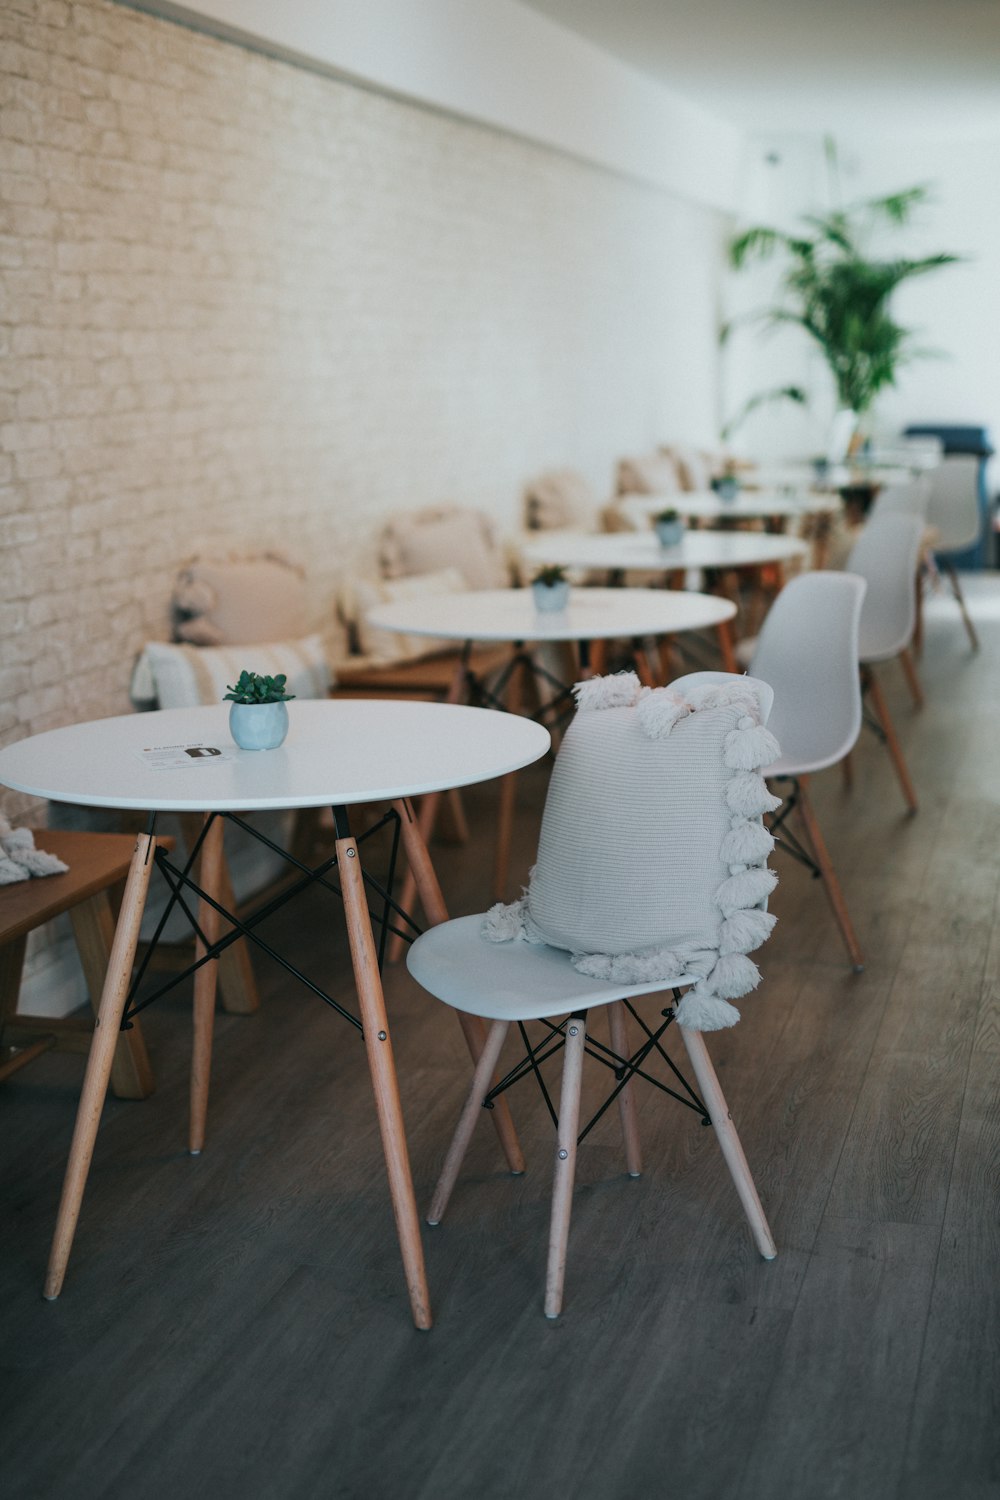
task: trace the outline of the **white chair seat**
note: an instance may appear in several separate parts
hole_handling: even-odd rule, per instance
[[[590,978],[574,969],[567,951],[518,941],[500,944],[486,940],[481,933],[484,913],[452,920],[426,931],[409,949],[407,961],[411,974],[431,994],[456,1009],[492,1020],[527,1021],[580,1011],[627,998],[693,985],[698,977],[681,973],[674,979],[636,985]]]

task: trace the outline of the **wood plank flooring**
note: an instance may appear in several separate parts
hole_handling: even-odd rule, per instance
[[[424,1232],[436,1327],[418,1335],[410,1323],[360,1039],[323,1006],[261,962],[262,1011],[254,1017],[219,1016],[207,1151],[195,1161],[184,1153],[190,1008],[183,994],[162,1000],[144,1019],[159,1088],[145,1103],[108,1102],[64,1296],[50,1306],[39,1295],[80,1080],[80,1060],[50,1053],[0,1089],[1,1472],[6,1500],[176,1500],[207,1493],[215,1500],[661,1500],[996,1500],[1000,1492],[1000,683],[1000,579],[976,589],[983,652],[974,658],[952,606],[930,609],[923,673],[929,705],[915,713],[896,669],[881,671],[922,803],[908,818],[885,751],[867,734],[856,751],[853,793],[831,772],[815,780],[815,800],[868,963],[852,976],[820,887],[780,855],[777,932],[762,954],[763,985],[743,1003],[742,1025],[708,1041],[780,1248],[773,1264],[758,1259],[710,1130],[648,1088],[639,1097],[646,1172],[628,1180],[614,1111],[581,1147],[563,1319],[550,1325],[541,1314],[551,1142],[541,1101],[524,1090],[511,1100],[530,1163],[524,1178],[507,1177],[491,1128],[480,1126],[444,1224]],[[426,1202],[463,1095],[468,1063],[454,1019],[396,970],[386,979],[418,1197]],[[497,788],[468,794],[473,844],[434,853],[454,914],[487,905]],[[317,899],[277,923],[309,969],[350,991],[342,916]],[[524,878],[534,849],[546,769],[523,776],[513,880]]]

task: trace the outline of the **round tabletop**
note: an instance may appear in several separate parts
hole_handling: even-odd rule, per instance
[[[824,495],[804,489],[793,492],[776,489],[758,489],[750,491],[741,489],[733,499],[727,501],[713,491],[685,492],[668,495],[625,495],[617,502],[623,510],[639,517],[652,518],[668,507],[673,508],[683,517],[701,520],[751,520],[771,517],[798,518],[831,511],[840,507],[839,495]]]
[[[653,532],[590,534],[586,533],[552,532],[525,543],[521,551],[528,562],[541,565],[557,564],[572,568],[669,571],[702,568],[735,569],[807,557],[808,544],[787,536],[748,532],[703,530],[685,533],[680,544],[662,548]]]
[[[897,464],[876,464],[843,464],[831,465],[820,473],[812,464],[762,465],[759,469],[749,471],[741,476],[741,483],[749,488],[797,490],[805,488],[815,491],[832,493],[846,487],[868,484],[882,486],[907,482],[915,471],[908,467]]]
[[[532,589],[486,590],[417,598],[380,606],[367,613],[367,624],[380,629],[443,639],[487,641],[580,641],[667,634],[714,626],[735,616],[733,602],[697,592],[651,589],[579,588],[572,589],[566,610],[541,613],[535,609]]]
[[[392,799],[463,786],[502,775],[539,759],[549,749],[550,735],[542,726],[518,715],[472,707],[405,701],[349,700],[297,700],[289,703],[290,733],[280,748],[266,751],[239,750],[228,732],[228,704],[127,715],[67,726],[23,740],[0,750],[0,784],[51,800],[89,806],[156,811],[243,811],[340,805]]]

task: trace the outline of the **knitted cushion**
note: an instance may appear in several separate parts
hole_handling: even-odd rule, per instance
[[[675,493],[681,489],[681,480],[677,465],[672,457],[661,453],[619,460],[616,479],[616,489],[618,494],[640,493],[644,494]]]
[[[581,973],[635,983],[692,975],[698,982],[677,1011],[681,1023],[703,1030],[734,1024],[740,1015],[728,1002],[755,987],[760,975],[747,954],[766,940],[775,919],[760,908],[777,881],[765,862],[774,843],[761,818],[781,802],[769,793],[758,768],[778,758],[778,746],[763,724],[756,686],[748,677],[690,687],[685,697],[666,689],[642,690],[634,674],[626,673],[577,685],[578,712],[562,743],[546,803],[536,865],[523,901],[489,912],[483,931],[497,941],[520,938],[568,949]]]
[[[564,528],[594,529],[598,508],[597,500],[583,476],[573,469],[547,471],[528,484],[525,491],[525,519],[528,530],[546,530]]]

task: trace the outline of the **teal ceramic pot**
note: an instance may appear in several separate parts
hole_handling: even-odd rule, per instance
[[[238,746],[246,750],[263,750],[276,748],[282,744],[287,734],[289,725],[287,704],[282,701],[273,703],[259,704],[232,703],[230,707],[229,722],[230,733]]]
[[[532,584],[533,597],[536,610],[540,612],[557,612],[565,610],[569,601],[570,584],[564,580],[552,585],[536,582]]]
[[[676,546],[680,544],[684,535],[684,523],[682,519],[678,518],[671,521],[655,521],[655,527],[656,535],[661,546],[665,548]]]

